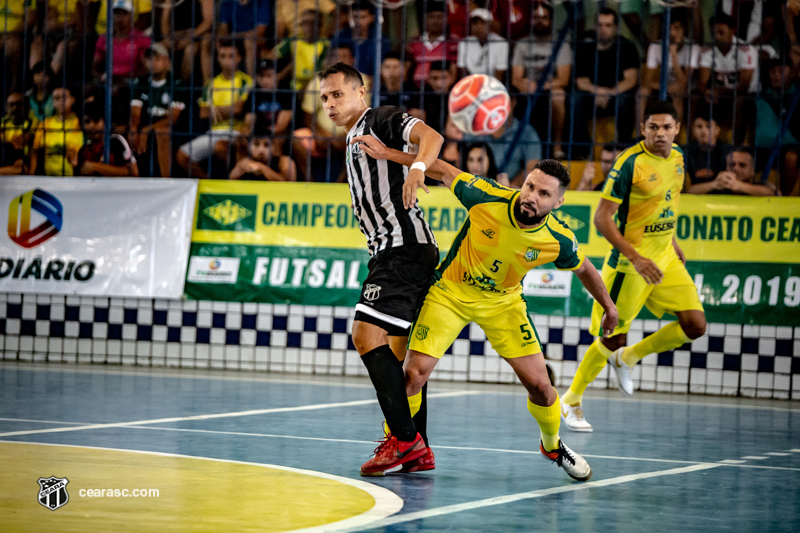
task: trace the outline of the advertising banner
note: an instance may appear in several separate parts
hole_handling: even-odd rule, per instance
[[[0,291],[11,292],[98,296],[180,298],[183,294],[197,182],[189,180],[134,178],[82,178],[10,177],[0,180],[0,208],[8,232],[0,232]]]
[[[249,182],[205,181],[200,184],[185,294],[194,299],[352,306],[356,303],[369,260],[365,239],[353,217],[347,185]],[[746,324],[799,325],[800,306],[800,200],[793,198],[758,198],[683,195],[675,233],[688,259],[687,267],[696,282],[710,321]],[[589,316],[592,300],[572,273],[558,271],[550,264],[529,273],[523,284],[530,312],[571,316]],[[553,213],[569,225],[587,256],[599,269],[610,245],[594,228],[593,219],[599,198],[598,192],[566,192],[566,203]],[[430,194],[419,191],[420,204],[444,255],[468,213],[447,188],[433,187]]]

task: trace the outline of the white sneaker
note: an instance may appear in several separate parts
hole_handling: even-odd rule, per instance
[[[564,469],[569,476],[579,481],[588,481],[592,475],[592,471],[588,463],[579,455],[566,446],[561,440],[557,449],[550,452],[546,451],[540,440],[540,451],[545,457],[559,466]]]
[[[631,374],[631,369],[621,358],[622,352],[624,348],[620,348],[608,357],[608,363],[615,370],[618,387],[622,394],[629,397],[633,395],[634,389]]]
[[[561,405],[561,418],[565,426],[572,431],[581,432],[593,432],[593,427],[585,420],[581,405],[573,406],[568,405],[562,402]]]

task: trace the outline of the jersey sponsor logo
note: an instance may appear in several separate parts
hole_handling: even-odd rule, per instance
[[[645,233],[658,233],[670,231],[675,228],[675,221],[669,221],[662,223],[654,223],[649,225],[645,227]]]
[[[490,239],[491,239],[495,236],[496,232],[490,229],[486,229],[480,232],[482,233],[488,237]]]
[[[531,262],[537,259],[539,254],[540,254],[541,250],[535,248],[529,247],[528,247],[524,255],[524,257],[527,262]]]
[[[429,331],[429,327],[425,325],[421,324],[419,324],[417,328],[415,333],[415,337],[419,340],[425,340],[427,337]]]
[[[67,504],[69,500],[69,496],[66,489],[66,485],[70,482],[67,478],[59,478],[51,475],[49,478],[39,478],[38,481],[40,488],[37,498],[39,503],[43,506],[53,511]]]
[[[504,291],[497,289],[495,280],[487,276],[474,277],[467,272],[465,272],[462,279],[466,284],[478,287],[483,290],[490,292],[502,293]]]
[[[652,174],[651,174],[648,180],[648,182],[658,181],[657,180],[658,178],[656,174],[654,173]]]
[[[660,219],[671,218],[675,216],[673,211],[672,211],[671,207],[666,207],[668,208],[664,208],[658,218]]]
[[[379,298],[381,288],[382,287],[374,284],[366,284],[363,294],[364,299],[369,301],[373,301]]]
[[[207,194],[200,193],[198,203],[197,229],[202,230],[255,232],[257,203],[258,199],[257,195],[229,195]]]

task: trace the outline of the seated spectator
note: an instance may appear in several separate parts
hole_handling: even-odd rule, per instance
[[[423,117],[426,124],[437,131],[443,131],[448,121],[448,105],[449,93],[455,82],[452,66],[446,62],[438,61],[430,64],[429,73],[419,99],[419,104],[424,113]]]
[[[158,26],[164,39],[162,43],[171,53],[175,59],[176,70],[181,79],[193,81],[195,58],[199,56],[200,60],[200,71],[203,81],[211,79],[213,70],[212,43],[213,37],[211,33],[214,25],[215,11],[215,5],[214,0],[161,0],[161,7],[157,10],[158,16]]]
[[[795,108],[794,119],[787,122],[787,130],[783,132],[779,143],[778,137],[783,127],[783,122],[790,108],[798,87],[791,81],[791,66],[776,58],[767,64],[769,85],[756,99],[757,118],[755,128],[755,145],[757,149],[757,169],[763,170],[774,148],[779,148],[779,156],[775,161],[774,168],[781,168],[780,192],[784,195],[790,195],[794,189],[798,179],[798,152],[800,148],[800,112]]]
[[[300,30],[296,36],[285,39],[275,48],[274,54],[276,59],[288,59],[289,64],[279,77],[281,80],[287,73],[290,77],[293,90],[302,91],[310,80],[314,77],[315,73],[321,70],[329,44],[327,40],[321,39],[319,34],[320,16],[315,9],[307,9],[300,15]]]
[[[28,100],[28,107],[31,118],[39,122],[54,114],[52,95],[52,88],[51,84],[55,81],[54,74],[50,68],[43,60],[32,67],[29,74],[31,79],[30,88],[25,94]]]
[[[741,146],[734,149],[727,157],[727,166],[725,171],[719,173],[714,180],[693,186],[688,192],[696,194],[728,194],[758,196],[773,196],[777,193],[775,187],[770,183],[756,183],[754,160],[752,149]]]
[[[485,143],[474,143],[467,146],[465,150],[466,156],[466,171],[471,174],[495,180],[502,185],[508,186],[508,175],[504,173],[500,174],[498,171],[494,154],[490,146]]]
[[[730,151],[729,147],[724,146],[719,140],[720,129],[715,119],[708,114],[707,109],[700,111],[693,121],[690,133],[690,142],[685,148],[686,192],[695,193],[701,184],[714,180],[717,175],[726,169],[726,159]]]
[[[513,113],[514,101],[512,98],[512,111],[505,124],[489,136],[464,135],[465,142],[485,142],[491,149],[499,162],[498,167],[500,171],[507,174],[510,185],[517,188],[521,187],[527,175],[542,157],[542,150],[540,138],[530,124],[523,124],[515,118]],[[524,129],[516,145],[508,156],[506,155],[519,127]]]
[[[469,36],[458,42],[458,59],[459,77],[472,74],[483,74],[494,77],[505,82],[505,75],[508,67],[509,49],[509,43],[498,34],[490,32],[490,25],[493,19],[491,12],[482,8],[477,8],[470,11],[469,26]]]
[[[24,96],[18,92],[11,92],[6,100],[6,114],[0,123],[0,175],[18,175],[24,173],[24,160],[29,155],[30,147],[36,122],[27,113]]]
[[[44,119],[38,126],[35,133],[31,154],[30,173],[35,174],[44,174],[50,176],[72,176],[77,174],[78,154],[84,143],[84,136],[79,119],[73,110],[75,100],[70,89],[65,86],[55,87],[52,95],[55,114]]]
[[[146,74],[144,59],[144,54],[151,44],[150,38],[145,36],[142,32],[133,26],[133,5],[131,0],[113,0],[113,40],[112,73],[115,82],[123,82]],[[100,79],[105,79],[106,72],[107,36],[102,34],[98,40],[96,45],[93,66],[93,74]]]
[[[331,36],[334,30],[333,15],[336,5],[332,0],[276,0],[275,5],[275,18],[277,29],[276,35],[279,40],[292,37],[296,35],[300,32],[299,21],[299,17],[305,10],[312,9],[318,11],[320,15],[322,24],[321,25],[320,34],[326,38]]]
[[[230,173],[229,179],[236,180],[296,181],[296,166],[290,157],[281,154],[272,138],[269,127],[257,121],[255,132],[249,143],[249,156],[241,159]]]
[[[616,140],[621,143],[629,143],[634,132],[635,110],[635,98],[640,62],[638,51],[633,43],[619,36],[618,31],[618,14],[609,8],[601,8],[597,18],[597,41],[582,42],[578,44],[576,57],[580,58],[576,65],[576,84],[578,91],[575,108],[575,139],[590,145],[595,135],[588,130],[592,125],[593,117],[616,117]]]
[[[198,101],[200,118],[210,121],[211,128],[208,132],[181,146],[176,154],[176,162],[190,177],[207,178],[208,174],[200,163],[216,156],[227,168],[231,143],[241,134],[245,112],[244,103],[253,85],[252,78],[237,68],[242,58],[238,41],[222,40],[217,47],[217,59],[221,68],[221,73],[206,83],[202,95]]]
[[[376,62],[378,43],[377,28],[375,24],[375,7],[367,0],[357,0],[350,8],[350,26],[334,34],[331,44],[332,48],[348,45],[352,49],[355,63],[354,67],[371,79],[376,73]],[[391,42],[385,38],[381,38],[381,57],[391,50]]]
[[[131,89],[130,134],[130,143],[135,153],[140,155],[141,166],[143,170],[142,175],[168,177],[172,176],[171,167],[173,151],[171,139],[173,130],[186,106],[188,96],[181,80],[174,77],[171,68],[169,53],[164,44],[156,43],[146,52],[146,62],[152,75],[139,77]],[[154,163],[154,158],[157,163],[158,172]]]
[[[5,80],[7,87],[16,88],[21,87],[24,77],[23,52],[33,33],[38,19],[36,5],[22,0],[12,1],[6,0],[4,8],[0,12],[0,54],[4,59],[2,66],[4,72],[8,72],[11,77]]]
[[[667,93],[676,109],[679,118],[684,119],[685,100],[691,92],[694,85],[695,74],[699,66],[700,47],[689,42],[687,38],[687,28],[686,11],[673,9],[669,38]],[[649,45],[647,52],[646,66],[643,77],[637,114],[640,124],[648,98],[659,98],[661,70],[662,50],[662,43],[654,43]]]
[[[458,37],[447,32],[445,25],[444,2],[429,1],[423,4],[423,9],[427,9],[424,20],[424,32],[408,44],[406,54],[406,60],[412,60],[414,65],[413,76],[413,81],[416,87],[420,88],[424,87],[425,81],[429,75],[431,63],[438,61],[447,61],[451,64],[453,80],[457,72],[455,66],[458,56]]]
[[[781,1],[763,0],[717,0],[716,13],[730,16],[736,23],[732,28],[736,36],[742,41],[754,45],[762,44],[766,45],[770,44],[775,36],[777,25],[781,15],[780,8]]]
[[[33,66],[42,61],[46,61],[54,73],[58,74],[63,71],[68,58],[83,57],[80,52],[85,32],[86,8],[85,2],[81,0],[49,0],[40,3],[44,8],[42,13],[38,13],[44,20],[39,34],[31,42],[29,65]],[[72,79],[78,69],[66,69],[67,75]]]
[[[312,161],[322,159],[326,160],[326,164],[343,160],[346,149],[346,132],[334,124],[323,107],[320,97],[320,88],[319,79],[315,76],[308,84],[303,95],[301,107],[305,115],[305,127],[294,131],[292,143],[292,155],[297,165],[299,180],[304,181],[336,181],[342,177],[344,170],[324,176],[316,175],[312,176]],[[341,62],[353,66],[354,60],[352,49],[345,44],[331,50],[327,60],[328,66]],[[369,107],[371,99],[371,83],[366,76],[364,82],[367,89],[366,101]]]
[[[124,137],[113,132],[110,137],[110,151],[109,160],[105,163],[104,158],[105,147],[104,142],[104,135],[105,127],[103,107],[101,103],[93,102],[85,105],[84,130],[86,137],[85,143],[78,153],[78,167],[80,175],[87,176],[126,177],[138,177],[139,173],[137,163],[132,151]]]
[[[615,160],[622,150],[620,146],[613,143],[609,143],[603,146],[600,155],[600,166],[602,174],[602,179],[596,184],[594,183],[596,171],[595,164],[591,161],[587,162],[580,181],[574,190],[581,191],[601,191],[604,185],[605,180],[612,168]]]
[[[405,66],[397,52],[390,52],[384,56],[381,68],[380,106],[389,105],[398,107],[419,119],[422,115],[419,102],[419,91],[414,89],[413,82],[406,81],[406,75]]]
[[[553,7],[548,4],[538,3],[533,7],[532,20],[532,33],[527,39],[519,41],[515,47],[512,62],[512,85],[525,97],[540,91],[530,115],[531,121],[539,136],[552,141],[553,158],[562,159],[566,156],[562,148],[563,127],[566,115],[565,90],[569,83],[572,60],[571,48],[566,42],[562,43],[552,70],[540,89],[537,84],[549,62],[554,50],[553,19]],[[524,109],[521,101],[518,107]]]
[[[221,0],[219,6],[218,24],[217,35],[243,41],[245,65],[244,71],[251,76],[255,75],[256,60],[258,49],[267,47],[267,37],[268,29],[273,23],[272,2],[255,0]]]
[[[254,134],[256,124],[260,124],[262,128],[267,130],[271,136],[282,141],[287,137],[292,119],[293,98],[291,94],[278,89],[276,63],[273,59],[259,60],[257,69],[255,90],[251,91],[244,103],[245,117],[245,132],[249,135]]]
[[[734,20],[728,15],[718,14],[711,22],[715,37],[715,46],[703,48],[699,59],[700,67],[698,89],[704,96],[706,102],[713,104],[714,113],[723,127],[731,127],[734,117],[738,117],[734,134],[735,143],[744,139],[746,120],[743,119],[746,102],[750,99],[749,93],[756,92],[758,85],[758,57],[755,49],[737,38],[734,34]]]

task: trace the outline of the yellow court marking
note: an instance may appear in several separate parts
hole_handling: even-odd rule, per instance
[[[0,442],[0,455],[3,459],[3,481],[0,485],[0,529],[7,532],[52,531],[226,531],[285,531],[310,528],[328,531],[362,526],[395,513],[402,508],[402,500],[390,491],[362,481],[311,471],[279,466],[153,452],[33,443]],[[67,490],[70,501],[53,511],[40,504],[38,479],[51,477],[68,478]],[[132,497],[134,489],[158,489],[158,497]],[[129,497],[109,497],[106,489],[128,489]],[[104,489],[103,496],[89,497],[88,489]]]

